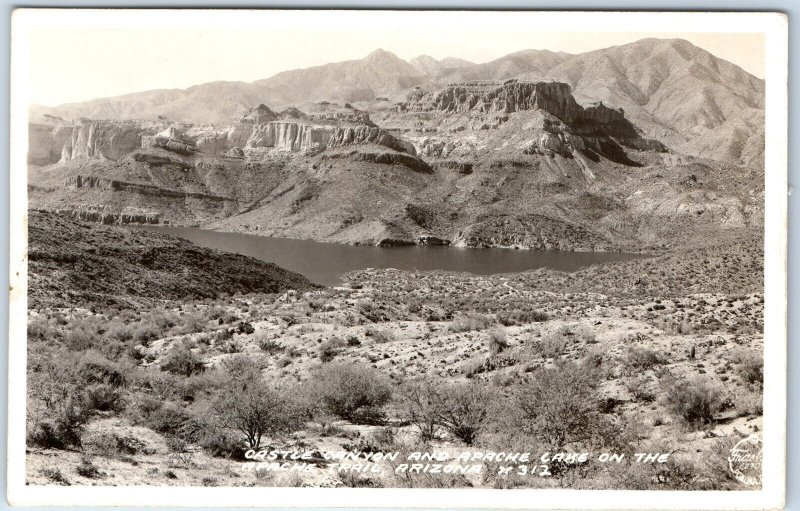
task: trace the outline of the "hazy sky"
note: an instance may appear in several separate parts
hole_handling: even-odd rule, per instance
[[[358,17],[369,13],[310,13],[306,11],[281,20],[282,13],[273,13],[256,24],[250,15],[235,28],[228,23],[194,23],[188,26],[177,23],[123,23],[70,23],[70,28],[55,26],[31,29],[27,38],[29,95],[32,102],[52,106],[65,103],[160,88],[182,88],[217,80],[249,82],[269,77],[281,71],[364,57],[377,48],[389,50],[406,60],[425,53],[436,58],[452,56],[482,63],[522,49],[543,49],[576,53],[623,44],[647,37],[684,38],[718,56],[734,63],[760,78],[764,76],[764,36],[754,33],[650,32],[560,32],[538,30],[530,24],[509,21],[501,25],[492,22],[495,15],[519,17],[519,13],[471,13],[457,23],[452,22],[454,13],[379,13],[381,17],[363,18],[373,23],[359,23]],[[333,14],[347,16],[348,24],[329,22]]]

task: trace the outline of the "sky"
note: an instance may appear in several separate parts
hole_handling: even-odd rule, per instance
[[[182,14],[154,17],[153,11],[134,16],[120,10],[94,19],[83,11],[78,19],[60,14],[46,19],[24,20],[26,30],[13,31],[12,46],[23,39],[29,101],[48,106],[161,88],[183,88],[214,81],[252,81],[267,78],[281,71],[360,58],[381,47],[407,60],[423,54],[439,58],[453,56],[480,64],[523,49],[542,49],[577,53],[624,44],[647,37],[683,38],[763,79],[765,62],[763,34],[743,32],[661,31],[597,31],[597,25],[582,23],[560,25],[571,29],[564,32],[534,13],[360,12],[239,12],[224,16],[195,18]],[[685,26],[667,21],[650,25],[657,27]],[[591,28],[577,32],[574,26]]]

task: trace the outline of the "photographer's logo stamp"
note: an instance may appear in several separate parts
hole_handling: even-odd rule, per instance
[[[762,438],[758,435],[752,435],[740,441],[730,450],[730,454],[728,458],[729,468],[739,482],[749,486],[760,486],[762,481]]]

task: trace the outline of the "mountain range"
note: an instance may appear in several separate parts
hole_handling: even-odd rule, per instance
[[[764,124],[764,81],[684,40],[676,39],[644,39],[633,43],[577,54],[539,50],[523,50],[479,65],[455,58],[436,59],[423,55],[407,61],[386,50],[377,50],[360,59],[282,72],[272,77],[250,83],[238,82],[213,82],[182,89],[154,90],[51,107],[31,106],[31,120],[39,119],[45,114],[69,120],[80,118],[121,120],[126,119],[159,118],[196,123],[225,123],[244,115],[255,105],[266,104],[274,108],[324,101],[349,103],[369,109],[368,105],[381,100],[398,101],[416,88],[435,89],[451,83],[518,78],[528,80],[552,79],[570,85],[575,99],[582,104],[598,101],[615,108],[622,108],[626,116],[646,137],[660,140],[673,150],[690,155],[750,166],[763,166]]]

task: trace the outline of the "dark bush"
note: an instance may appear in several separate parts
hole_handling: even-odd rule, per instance
[[[201,372],[205,370],[205,366],[201,358],[190,350],[187,346],[182,343],[176,343],[169,350],[162,360],[160,366],[162,370],[181,375],[186,376]]]
[[[314,402],[321,404],[326,410],[335,415],[355,423],[370,423],[383,418],[382,408],[391,398],[391,389],[388,379],[372,367],[357,363],[327,365],[313,374],[307,390],[308,397]]]
[[[678,380],[672,377],[661,379],[665,392],[665,402],[667,407],[673,414],[694,425],[710,424],[714,419],[714,414],[720,410],[722,405],[722,390],[706,377],[696,376],[685,380]]]

